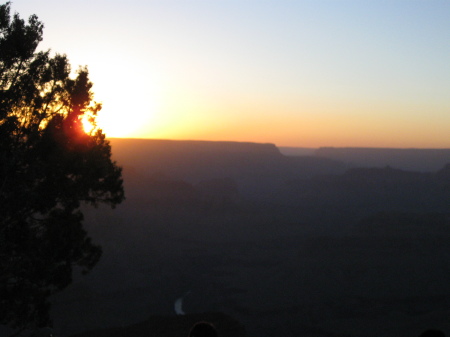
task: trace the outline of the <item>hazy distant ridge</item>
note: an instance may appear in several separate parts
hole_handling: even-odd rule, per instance
[[[317,149],[314,153],[315,156],[324,157],[341,161],[350,167],[381,167],[390,166],[401,169],[417,171],[436,171],[440,169],[445,165],[450,162],[450,149],[405,149],[383,148],[345,148],[324,147]]]

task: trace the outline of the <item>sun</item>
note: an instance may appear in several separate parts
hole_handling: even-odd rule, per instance
[[[154,123],[154,111],[146,109],[141,106],[130,104],[123,108],[119,108],[115,109],[109,108],[106,103],[103,109],[98,114],[96,121],[98,128],[102,130],[107,137],[122,138],[131,138],[135,137],[145,129],[150,129],[152,124]]]
[[[139,110],[134,110],[133,112],[129,112],[125,115],[118,111],[103,111],[103,110],[94,117],[88,114],[83,115],[80,119],[84,132],[88,135],[99,129],[108,137],[123,138],[128,137],[132,137],[135,133],[138,130],[149,121],[149,114],[139,113]]]
[[[128,65],[127,71],[121,71],[113,74],[112,70],[117,67],[118,62],[112,62],[110,57],[101,57],[100,54],[89,63],[90,75],[94,85],[95,98],[96,102],[101,102],[102,108],[95,117],[95,123],[98,128],[102,130],[106,137],[119,138],[137,138],[141,135],[151,135],[154,131],[160,116],[160,101],[162,97],[162,90],[160,85],[158,71],[153,67],[146,69],[136,66],[136,59],[134,58],[127,61],[120,60]],[[92,127],[88,121],[82,121],[86,132],[92,131]]]
[[[85,133],[89,135],[90,134],[96,129],[96,125],[93,122],[90,116],[88,116],[84,115],[81,119],[82,126]]]

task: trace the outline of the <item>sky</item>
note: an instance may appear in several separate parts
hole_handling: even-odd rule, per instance
[[[35,13],[45,25],[44,39],[39,48],[67,55],[75,71],[78,66],[88,66],[96,101],[104,103],[98,118],[98,123],[108,137],[244,141],[273,143],[279,146],[316,147],[326,146],[347,147],[450,148],[450,0],[156,0],[13,0],[11,9],[25,18]]]

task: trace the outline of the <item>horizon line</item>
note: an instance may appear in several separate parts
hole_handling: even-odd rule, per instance
[[[374,146],[340,146],[326,145],[313,147],[305,146],[282,145],[278,145],[274,142],[241,141],[231,140],[216,140],[194,139],[181,139],[159,138],[130,137],[110,137],[106,136],[106,140],[116,139],[139,140],[160,141],[183,142],[200,142],[223,143],[231,143],[254,144],[268,144],[276,146],[278,148],[305,149],[370,149],[393,150],[450,150],[450,147],[390,147],[382,146],[378,147]]]

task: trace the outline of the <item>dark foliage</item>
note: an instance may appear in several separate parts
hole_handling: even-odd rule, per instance
[[[71,282],[74,267],[80,267],[82,272],[88,272],[97,262],[101,254],[101,248],[92,243],[82,225],[83,215],[79,209],[82,203],[94,204],[105,203],[113,207],[124,199],[121,170],[111,159],[111,148],[102,131],[97,129],[88,134],[83,130],[82,119],[86,118],[93,123],[101,105],[93,101],[92,85],[86,68],[79,68],[74,79],[70,77],[71,68],[65,55],[50,56],[50,52],[36,52],[36,48],[42,39],[43,25],[34,14],[25,22],[16,14],[10,15],[10,2],[0,6],[0,271],[0,322],[18,330],[50,324],[48,299],[51,294],[66,287]]]

